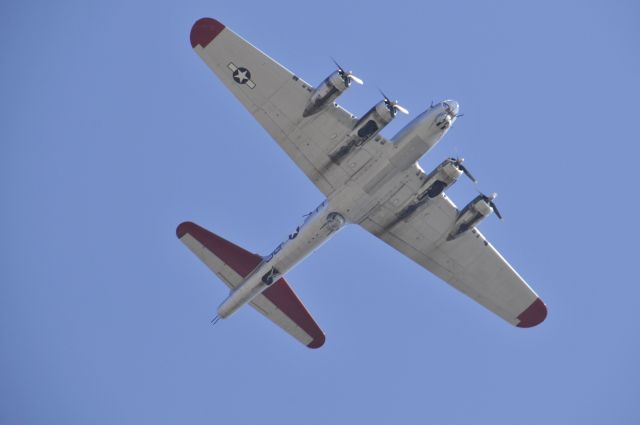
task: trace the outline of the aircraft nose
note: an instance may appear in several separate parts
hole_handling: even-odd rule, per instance
[[[459,109],[459,104],[457,101],[453,100],[445,100],[443,103],[444,108],[450,112],[454,116],[458,115]]]

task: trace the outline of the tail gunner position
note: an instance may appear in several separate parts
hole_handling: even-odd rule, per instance
[[[195,23],[191,32],[191,44],[194,50],[326,197],[287,238],[265,257],[254,254],[189,221],[177,226],[177,236],[231,289],[228,298],[219,306],[215,320],[227,318],[247,302],[306,346],[317,348],[324,343],[325,335],[282,276],[348,223],[358,224],[508,322],[519,327],[532,327],[543,321],[547,315],[546,305],[477,229],[476,225],[493,211],[500,217],[494,202],[495,196],[480,195],[460,210],[444,193],[463,174],[475,181],[461,158],[448,158],[428,174],[416,163],[449,131],[459,115],[459,104],[452,100],[446,100],[429,107],[388,141],[379,132],[401,112],[409,112],[386,96],[359,119],[334,102],[354,81],[362,85],[363,81],[340,66],[316,87],[311,86],[214,19],[204,18]]]

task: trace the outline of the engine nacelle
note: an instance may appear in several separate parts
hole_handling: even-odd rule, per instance
[[[475,198],[459,213],[454,226],[446,239],[450,241],[458,237],[475,226],[494,211],[489,201],[485,195],[480,194]]]
[[[378,103],[367,112],[356,124],[353,129],[345,138],[345,142],[329,154],[333,161],[338,162],[354,149],[361,146],[376,135],[387,125],[391,122],[396,115],[396,110],[393,105],[387,101],[383,100]]]
[[[456,160],[452,158],[447,158],[427,176],[418,194],[417,199],[420,200],[427,198],[433,198],[439,195],[448,187],[455,183],[464,171],[456,164]]]
[[[307,117],[319,111],[327,105],[331,103],[347,89],[350,85],[351,81],[349,77],[337,70],[331,74],[314,90],[310,99],[303,113],[303,117]]]
[[[437,197],[447,188],[457,181],[457,180],[463,172],[459,167],[456,160],[452,158],[449,158],[444,161],[429,174],[421,186],[415,199],[402,209],[398,216],[399,219],[404,220],[421,208],[427,204],[428,200]]]

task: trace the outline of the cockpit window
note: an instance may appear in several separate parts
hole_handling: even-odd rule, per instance
[[[443,109],[444,107],[445,111],[451,114],[458,114],[459,106],[459,105],[456,101],[452,100],[442,101]]]

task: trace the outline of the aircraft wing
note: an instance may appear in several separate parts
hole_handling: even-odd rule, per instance
[[[547,311],[544,303],[525,281],[488,241],[477,228],[470,229],[454,240],[447,241],[447,236],[454,224],[458,214],[458,209],[444,193],[430,201],[425,208],[404,220],[398,220],[398,198],[384,203],[361,222],[361,226],[471,298],[513,325],[521,327],[533,327],[545,319]],[[409,201],[411,194],[416,194],[421,184],[420,177],[421,171],[416,164],[414,173],[410,173],[405,183],[407,198],[401,201]]]
[[[202,18],[195,23],[191,31],[191,44],[194,50],[254,117],[321,191],[328,196],[349,179],[350,172],[339,167],[328,168],[329,154],[353,127],[356,120],[350,113],[338,106],[331,106],[309,118],[303,120],[302,114],[313,92],[313,87],[275,61],[219,22],[210,18]]]

